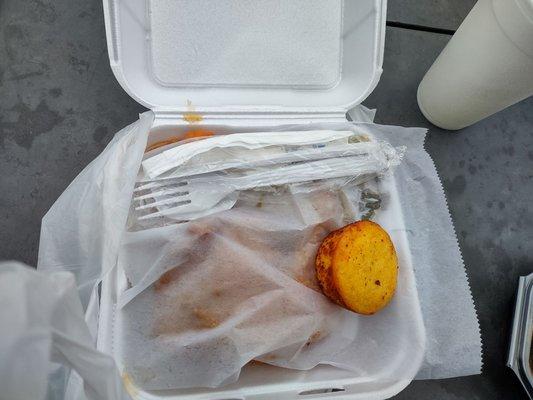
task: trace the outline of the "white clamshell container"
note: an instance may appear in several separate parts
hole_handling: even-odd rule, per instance
[[[381,73],[384,44],[386,0],[103,0],[110,63],[117,80],[131,97],[155,112],[155,120],[149,137],[149,144],[182,133],[197,126],[221,133],[278,130],[280,126],[291,125],[292,130],[303,130],[317,124],[346,122],[346,112],[366,98],[377,84]],[[373,376],[357,376],[352,372],[329,366],[319,366],[307,371],[289,370],[266,365],[244,366],[238,382],[216,389],[195,389],[147,392],[130,386],[134,398],[150,400],[205,399],[216,400],[259,399],[385,399],[397,394],[414,378],[423,360],[425,334],[402,214],[394,180],[389,177],[386,183],[390,198],[389,206],[379,214],[377,221],[390,233],[397,250],[401,267],[397,295],[385,312],[391,313],[395,325],[390,327],[394,345],[382,349],[368,362],[377,363]],[[120,311],[116,307],[116,299],[127,284],[119,266],[103,280],[98,335],[98,348],[120,360],[122,325]]]

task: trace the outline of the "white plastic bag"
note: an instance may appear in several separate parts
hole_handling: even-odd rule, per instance
[[[41,230],[38,264],[38,270],[52,274],[61,271],[67,271],[74,274],[76,287],[85,312],[85,321],[91,335],[90,340],[93,347],[96,343],[96,333],[99,315],[98,285],[107,272],[115,266],[119,247],[128,214],[134,184],[146,145],[149,131],[153,121],[153,113],[148,112],[141,115],[138,121],[118,132],[103,152],[78,175],[43,218]],[[74,372],[67,383],[61,373],[55,376],[56,395],[63,396],[68,400],[83,399],[83,380]],[[101,378],[114,380],[117,386],[123,385],[120,376],[110,374],[106,368],[99,368],[96,364],[88,367]],[[108,400],[120,399],[109,395]]]
[[[0,263],[0,399],[13,400],[35,400],[44,399],[47,393],[54,398],[64,395],[62,387],[48,390],[48,374],[59,369],[58,363],[76,370],[76,385],[71,385],[69,398],[83,400],[126,400],[130,398],[124,390],[118,371],[112,358],[94,349],[93,341],[83,317],[83,311],[77,291],[73,275],[68,272],[42,273],[16,262]],[[61,370],[53,375],[57,378],[62,378]]]
[[[42,223],[38,261],[38,269],[45,271],[69,271],[75,274],[82,304],[88,309],[87,319],[92,320],[91,326],[95,326],[98,313],[96,286],[101,279],[116,263],[118,250],[128,215],[134,185],[146,145],[149,131],[153,121],[153,112],[147,112],[140,115],[140,120],[119,131],[102,153],[81,172],[54,204],[44,217]]]

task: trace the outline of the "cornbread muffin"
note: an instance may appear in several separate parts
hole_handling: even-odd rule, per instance
[[[368,315],[373,314],[387,305],[394,294],[397,282],[398,261],[393,244],[388,234],[376,223],[369,221],[358,221],[331,233],[324,239],[318,251],[315,262],[317,278],[324,294],[334,302],[354,312]]]

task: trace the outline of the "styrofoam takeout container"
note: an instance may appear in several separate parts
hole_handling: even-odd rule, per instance
[[[290,124],[292,130],[304,130],[314,124],[346,122],[346,111],[360,103],[371,93],[380,78],[384,45],[386,0],[225,0],[103,0],[110,64],[117,79],[129,95],[155,112],[155,120],[148,142],[153,142],[188,131],[193,123],[220,133],[267,130]],[[133,389],[135,399],[291,399],[298,398],[323,399],[383,399],[393,396],[407,386],[419,369],[424,353],[424,345],[407,353],[404,344],[414,340],[423,344],[425,334],[401,209],[394,181],[389,178],[387,185],[390,197],[390,206],[380,214],[378,220],[391,235],[397,249],[401,266],[397,296],[384,312],[396,313],[398,324],[390,328],[396,345],[388,349],[381,368],[372,376],[356,376],[351,372],[328,366],[320,366],[307,371],[290,370],[263,365],[246,366],[237,382],[221,388],[149,392]],[[98,348],[120,359],[121,317],[115,306],[117,296],[125,287],[124,272],[117,268],[103,280],[98,335]]]

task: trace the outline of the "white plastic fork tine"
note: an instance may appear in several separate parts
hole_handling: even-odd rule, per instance
[[[157,186],[157,185],[153,183],[148,183],[150,184],[145,184],[134,188],[134,193],[149,189],[150,189]]]
[[[174,197],[173,198],[156,201],[152,203],[140,205],[140,206],[135,207],[135,210],[141,210],[169,204],[174,204],[190,202],[188,199],[178,200]]]
[[[176,213],[176,211],[182,211],[179,209],[191,203],[189,202],[191,201],[186,201],[179,203],[174,207],[168,209],[162,210],[148,214],[138,217],[138,220],[144,220],[162,216],[170,215]]]
[[[134,188],[134,192],[137,192],[154,188],[162,186],[160,183],[152,182],[154,183],[148,183]]]
[[[180,196],[188,194],[188,191],[183,189],[182,187],[175,188],[173,189],[168,189],[163,187],[162,189],[155,191],[151,192],[147,194],[136,196],[132,199],[135,201],[139,201],[144,200],[150,198],[154,198],[158,196],[165,195],[171,195]]]
[[[172,183],[172,181],[170,178],[163,180],[146,181],[146,183],[135,188],[134,187],[134,192],[138,192],[144,190],[151,189],[155,187],[163,187],[168,185],[167,182],[169,182],[174,186],[185,186],[189,183],[187,181],[183,180]]]
[[[185,181],[187,180],[187,176],[171,176],[169,177],[158,177],[151,179],[144,179],[137,181],[138,184],[159,183],[160,183],[179,180],[177,181]]]

